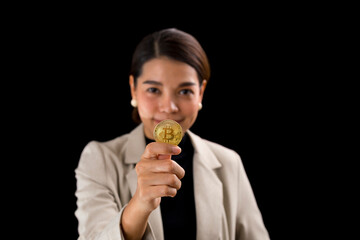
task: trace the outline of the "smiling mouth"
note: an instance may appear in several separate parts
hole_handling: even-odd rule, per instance
[[[154,120],[156,124],[157,124],[166,119],[170,119],[175,121],[179,123],[180,123],[184,120],[179,120],[168,118],[166,118],[161,120],[155,119]]]

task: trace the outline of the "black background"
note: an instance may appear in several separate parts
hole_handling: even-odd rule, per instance
[[[77,221],[74,214],[76,207],[76,184],[74,172],[83,148],[90,140],[106,141],[131,131],[136,125],[132,122],[128,79],[131,57],[137,43],[148,33],[168,27],[175,27],[191,34],[199,40],[208,56],[212,71],[198,119],[191,130],[202,137],[233,149],[241,156],[265,223],[272,239],[288,239],[290,233],[304,234],[304,225],[298,223],[307,213],[305,206],[318,204],[311,191],[318,192],[317,186],[311,190],[303,184],[315,173],[315,161],[320,158],[318,139],[325,131],[320,115],[327,110],[323,101],[317,97],[327,86],[319,80],[320,57],[323,53],[324,41],[322,37],[324,26],[323,21],[313,21],[312,13],[296,12],[292,7],[287,12],[263,6],[238,11],[230,7],[210,12],[204,9],[193,10],[183,9],[178,12],[160,11],[139,12],[137,8],[123,8],[117,11],[97,9],[95,5],[88,8],[67,8],[63,11],[51,8],[46,13],[34,14],[17,21],[16,27],[11,30],[17,37],[10,37],[15,47],[11,58],[21,62],[21,87],[15,92],[22,100],[14,104],[18,122],[12,122],[21,133],[12,136],[23,141],[24,163],[23,167],[28,184],[25,188],[31,190],[23,210],[29,212],[27,221],[33,234],[47,236],[44,232],[50,232],[60,239],[77,239]],[[14,81],[15,89],[19,81]],[[41,220],[31,220],[35,216]],[[307,223],[307,232],[311,226]]]

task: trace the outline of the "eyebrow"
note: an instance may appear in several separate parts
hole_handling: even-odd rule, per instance
[[[142,83],[145,84],[158,85],[162,85],[162,83],[157,81],[151,80],[147,80]]]
[[[144,84],[148,84],[162,86],[163,84],[161,82],[153,80],[147,80],[142,83]],[[184,82],[180,84],[179,83],[179,87],[183,87],[192,86],[196,85],[196,83],[192,82]]]
[[[180,84],[179,87],[196,86],[195,85],[197,84],[193,82],[184,82]]]

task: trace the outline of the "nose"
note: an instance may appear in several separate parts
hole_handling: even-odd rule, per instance
[[[167,113],[174,113],[178,111],[179,110],[175,100],[174,101],[174,97],[167,95],[163,95],[160,101],[159,108],[160,112]]]

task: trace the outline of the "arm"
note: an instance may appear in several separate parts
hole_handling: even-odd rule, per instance
[[[185,174],[183,169],[175,162],[171,160],[171,154],[179,154],[181,150],[180,149],[169,144],[159,143],[150,143],[146,148],[144,153],[136,166],[137,180],[137,188],[133,197],[125,209],[122,217],[121,226],[126,239],[140,239],[144,234],[149,216],[153,210],[154,210],[160,205],[161,197],[167,196],[174,197],[181,186],[181,182],[180,180]]]
[[[177,154],[181,151],[177,146],[174,150],[170,144],[153,143],[148,145],[140,161],[136,167],[136,171],[138,180],[136,192],[131,200],[127,203],[121,203],[117,193],[117,185],[112,182],[109,178],[109,172],[111,168],[107,169],[106,157],[100,145],[92,142],[85,147],[80,159],[79,165],[75,171],[77,182],[76,194],[78,207],[75,213],[79,223],[79,240],[104,239],[141,239],[143,236],[147,227],[148,218],[151,212],[158,207],[162,196],[175,196],[181,185],[180,179],[184,176],[184,170],[175,162],[170,159],[171,154]],[[120,176],[114,178],[117,179],[122,177]]]
[[[75,175],[77,182],[77,186],[75,194],[77,198],[77,207],[75,214],[78,220],[78,224],[79,239],[84,239],[88,240],[95,239],[108,239],[104,236],[113,236],[113,239],[121,239],[121,234],[119,226],[120,218],[124,206],[116,198],[113,187],[110,187],[108,183],[108,173],[103,149],[95,142],[90,142],[84,149],[81,155],[78,167],[75,170]]]
[[[261,213],[259,209],[251,186],[240,157],[239,156],[238,167],[238,204],[237,218],[236,231],[236,239],[249,239],[270,240],[267,230],[264,225]]]

